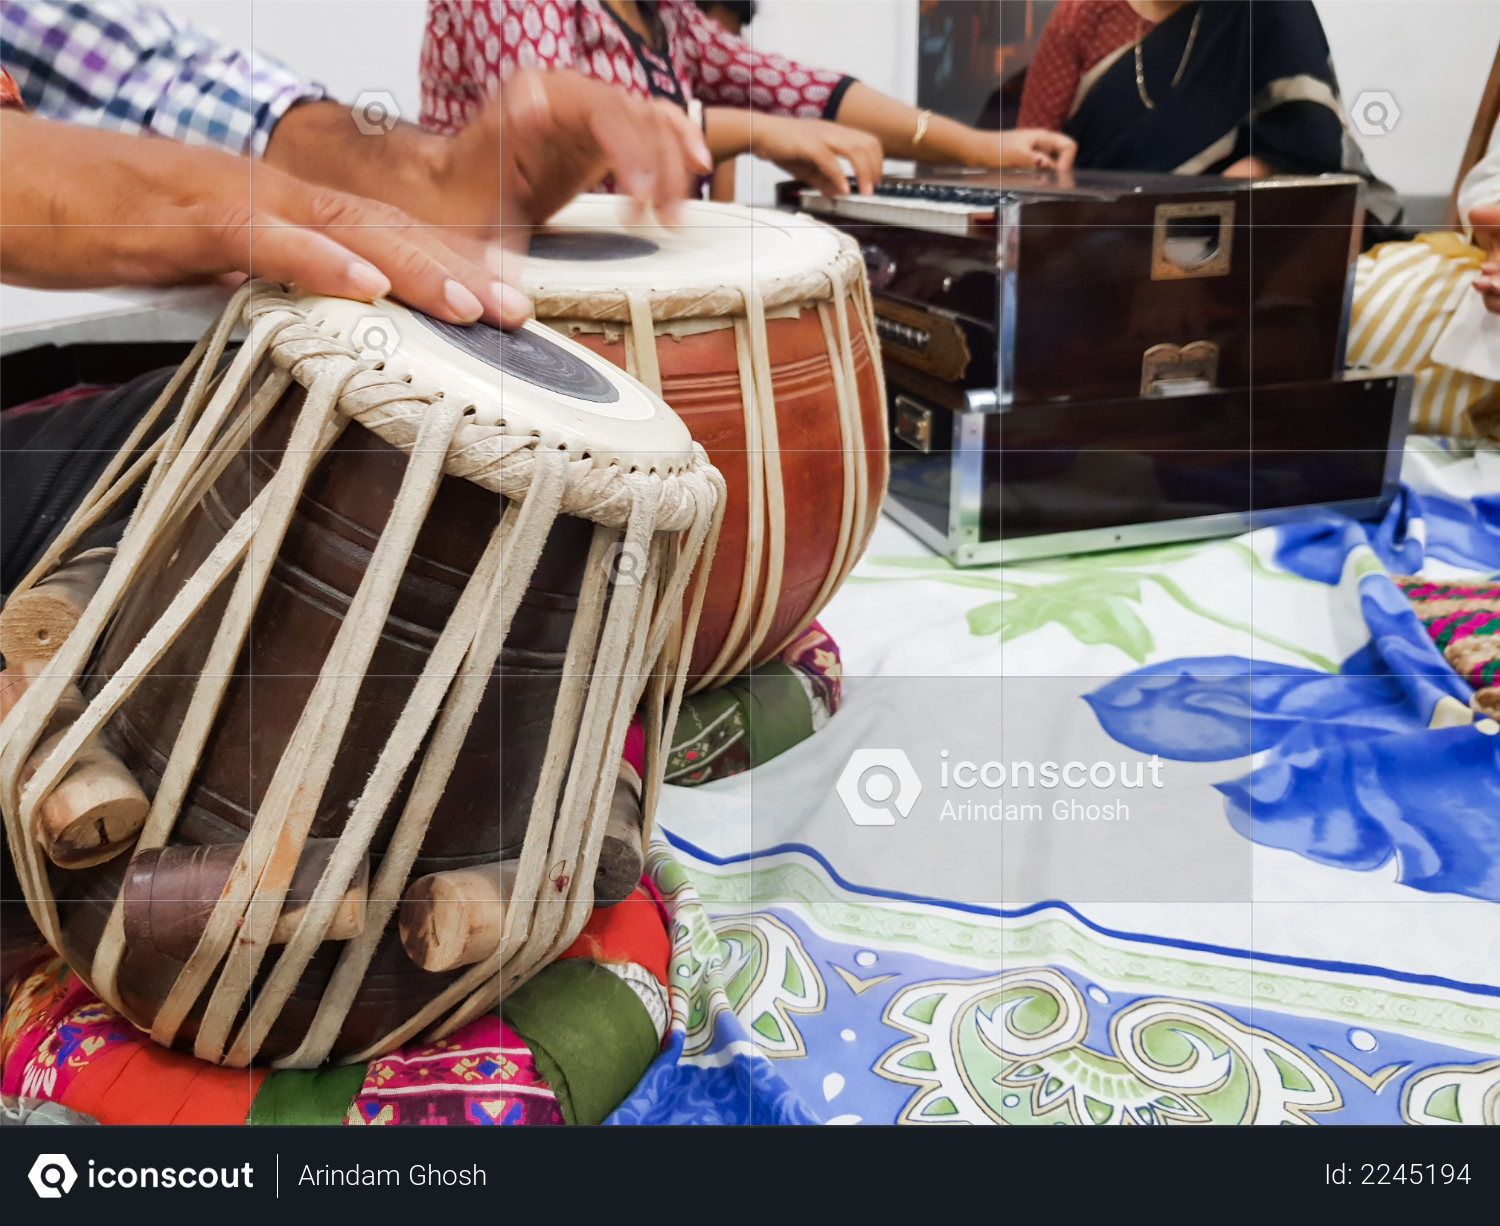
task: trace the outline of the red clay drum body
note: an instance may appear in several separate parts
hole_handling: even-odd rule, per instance
[[[643,229],[627,225],[617,196],[579,197],[533,237],[524,280],[539,318],[659,390],[726,478],[728,499],[690,669],[698,687],[711,686],[775,656],[827,603],[864,550],[878,515],[889,475],[885,399],[866,272],[854,240],[806,216],[689,200],[680,227]]]
[[[570,944],[585,922],[626,728],[653,671],[685,681],[687,660],[673,635],[723,484],[662,400],[605,361],[536,324],[514,334],[445,325],[394,306],[297,296],[259,282],[243,290],[182,372],[178,417],[110,571],[46,675],[30,684],[0,759],[0,801],[29,907],[46,937],[103,997],[155,1037],[216,1062],[314,1067],[330,1056],[368,1059],[420,1033],[446,1034]],[[429,873],[508,859],[519,862],[501,947],[488,962],[437,975],[420,969],[402,951],[393,916],[407,883]],[[104,742],[119,755],[153,803],[134,846],[87,870],[60,869],[33,833],[39,805],[88,745]],[[89,705],[28,782],[19,773],[68,682],[77,680]],[[55,564],[123,484],[152,470],[129,460],[133,442],[68,525],[48,561]],[[249,338],[221,375],[213,372],[234,323],[248,324]],[[642,557],[642,571],[623,584],[608,563],[622,549]],[[656,686],[644,701],[666,705],[669,687]]]

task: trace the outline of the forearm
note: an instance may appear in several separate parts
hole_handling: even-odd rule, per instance
[[[409,124],[398,123],[390,130],[368,135],[360,131],[348,106],[331,100],[305,103],[289,110],[272,132],[264,157],[267,164],[307,181],[394,205],[420,220],[438,221],[433,209],[441,207],[432,187],[445,168],[450,138],[431,135]]]
[[[40,216],[26,180],[24,154],[25,117],[16,111],[0,110],[0,281],[10,284],[28,284],[32,253],[28,250],[32,227],[49,224],[48,217]]]
[[[931,114],[920,143],[913,144],[919,125],[921,111],[855,81],[846,91],[836,118],[837,122],[869,133],[880,139],[888,157],[933,162],[954,162],[965,164],[978,161],[975,130],[936,114]]]
[[[727,161],[716,168],[711,184],[710,199],[715,202],[734,203],[736,198],[736,164],[732,161]]]
[[[775,143],[772,136],[783,136],[788,130],[787,125],[809,122],[756,112],[748,108],[705,107],[705,138],[715,165],[719,165],[747,152],[767,158],[774,156],[768,145]]]
[[[102,227],[79,225],[80,220],[69,212],[69,194],[58,187],[67,183],[66,175],[56,172],[58,149],[48,147],[54,125],[16,111],[0,111],[0,280],[15,285],[64,288],[74,284],[78,270],[65,241],[71,239],[75,248],[86,242],[96,246],[102,235]],[[100,182],[110,181],[105,167],[98,167]]]
[[[237,272],[264,277],[316,293],[369,301],[389,292],[428,314],[459,324],[481,317],[513,327],[526,317],[521,300],[507,297],[489,270],[471,263],[395,208],[308,183],[268,165],[222,151],[63,124],[8,112],[0,115],[0,274],[7,283],[47,288],[186,284]]]
[[[711,157],[716,166],[752,150],[753,139],[752,126],[753,112],[747,108],[715,107],[705,107],[704,112],[704,133]]]
[[[72,125],[9,111],[0,113],[0,279],[9,284],[52,289],[91,288],[116,284],[161,284],[193,278],[174,275],[201,250],[212,245],[219,217],[198,208],[193,188],[165,195],[138,157],[143,151],[154,155],[172,183],[188,182],[199,170],[222,174],[225,166],[248,169],[248,162],[228,154]],[[249,182],[235,175],[234,186]]]

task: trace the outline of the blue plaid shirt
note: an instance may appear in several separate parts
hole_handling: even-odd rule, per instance
[[[274,59],[225,47],[211,36],[152,6],[125,2],[63,3],[52,0],[0,0],[0,64],[12,74],[27,110],[39,116],[128,132],[150,132],[191,144],[209,145],[240,154],[262,155],[275,124],[296,101],[327,97],[324,87],[304,80]]]

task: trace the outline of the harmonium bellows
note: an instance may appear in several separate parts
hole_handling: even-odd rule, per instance
[[[1410,394],[1408,377],[1345,371],[1345,345],[1363,211],[1362,182],[1353,176],[1283,177],[1259,181],[1118,172],[958,172],[883,179],[873,196],[826,198],[799,185],[783,188],[782,205],[818,214],[857,238],[869,270],[887,382],[892,448],[888,513],[962,566],[1237,533],[1329,506],[1363,518],[1381,513],[1394,495]]]

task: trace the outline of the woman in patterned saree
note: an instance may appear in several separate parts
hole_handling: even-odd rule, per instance
[[[1326,40],[1312,0],[1187,2],[1177,0],[1064,0],[1050,17],[1029,70],[1020,112],[1020,124],[1058,129],[1078,140],[1078,167],[1256,178],[1272,174],[1352,173],[1367,180],[1366,207],[1375,222],[1389,226],[1400,219],[1400,204],[1393,190],[1372,175],[1346,126]]]

